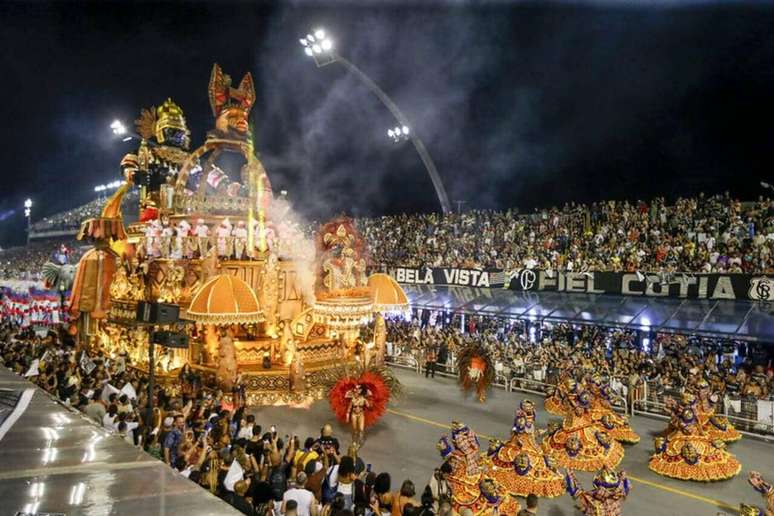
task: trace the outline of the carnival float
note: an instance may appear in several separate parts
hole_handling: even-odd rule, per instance
[[[382,365],[386,332],[382,313],[407,308],[406,296],[396,282],[384,274],[367,277],[365,244],[350,220],[341,217],[322,225],[314,238],[306,235],[285,199],[275,199],[269,178],[255,150],[249,118],[256,97],[252,76],[248,72],[237,85],[215,63],[207,89],[215,125],[200,146],[191,150],[191,138],[182,109],[169,98],[158,107],[143,110],[135,123],[140,146],[120,161],[124,182],[104,206],[100,216],[83,221],[78,238],[94,245],[79,262],[70,299],[71,331],[87,351],[102,351],[107,357],[125,356],[134,368],[149,370],[149,347],[155,332],[163,329],[186,337],[188,345],[182,348],[160,348],[152,360],[158,380],[175,388],[195,375],[202,384],[233,395],[248,405],[277,404],[303,404],[326,396],[342,367],[362,372]],[[179,307],[179,321],[157,325],[141,324],[137,319],[138,304],[163,303]],[[139,220],[125,225],[120,211],[125,194],[135,187],[139,190]],[[367,342],[360,336],[361,328],[372,322],[374,329]]]

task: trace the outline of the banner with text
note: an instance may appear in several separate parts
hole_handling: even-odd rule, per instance
[[[409,268],[398,267],[388,270],[389,274],[399,283],[421,285],[456,286],[483,288],[503,288],[518,291],[550,291],[576,293],[607,294],[638,296],[707,299],[741,299],[765,301],[774,301],[774,275],[718,274],[594,272],[575,273],[528,269],[509,271],[486,269],[443,268],[439,267]]]

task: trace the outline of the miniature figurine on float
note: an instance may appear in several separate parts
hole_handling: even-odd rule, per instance
[[[342,366],[352,370],[383,362],[384,343],[359,341],[359,328],[373,319],[381,302],[366,273],[365,245],[350,220],[341,219],[319,228],[318,247],[283,213],[278,221],[272,218],[273,197],[271,183],[255,151],[248,119],[256,97],[251,75],[247,73],[236,87],[219,66],[214,64],[208,90],[215,126],[201,146],[190,151],[190,136],[182,110],[169,98],[158,108],[144,109],[135,124],[140,140],[138,149],[120,162],[125,182],[107,204],[101,216],[84,222],[81,235],[94,241],[96,248],[82,260],[71,302],[83,347],[102,347],[108,357],[126,352],[130,367],[148,370],[149,328],[135,323],[138,302],[162,302],[179,305],[182,323],[165,327],[188,335],[188,349],[170,349],[159,363],[158,380],[174,390],[182,387],[177,379],[185,366],[184,378],[196,374],[205,389],[221,388],[241,404],[304,404],[325,397]],[[139,220],[124,228],[121,210],[123,195],[135,185],[139,188]],[[394,281],[385,289],[405,300],[405,295]],[[382,341],[384,331],[375,335]]]
[[[595,476],[593,482],[593,488],[589,491],[584,490],[580,487],[574,474],[571,470],[567,472],[566,479],[567,492],[575,499],[581,512],[588,516],[620,516],[622,512],[622,506],[631,489],[631,485],[624,471],[616,473],[614,469],[605,466]]]
[[[665,437],[655,438],[655,451],[649,462],[649,469],[661,475],[683,480],[710,481],[728,479],[739,473],[741,466],[738,460],[725,449],[725,443],[721,440],[712,438],[707,435],[697,414],[695,397],[689,393],[685,393],[680,403],[669,399],[666,407],[672,412],[670,424]]]
[[[437,447],[445,461],[449,462],[452,470],[447,479],[452,495],[452,505],[454,510],[459,513],[467,508],[476,516],[485,516],[493,514],[496,509],[499,514],[517,514],[520,508],[518,501],[512,496],[495,480],[486,473],[481,455],[479,442],[475,432],[466,425],[455,421],[451,425],[451,436],[444,435],[439,441]]]

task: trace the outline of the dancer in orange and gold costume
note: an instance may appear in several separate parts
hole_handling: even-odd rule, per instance
[[[567,492],[576,500],[581,512],[588,516],[620,516],[622,512],[622,504],[630,492],[631,486],[625,472],[616,473],[612,468],[605,467],[597,473],[593,481],[594,489],[587,491],[580,488],[574,474],[569,470],[566,477]]]
[[[452,472],[447,479],[452,493],[452,504],[455,511],[461,512],[465,509],[470,509],[475,516],[484,516],[492,514],[496,509],[501,514],[515,515],[520,509],[518,501],[509,494],[492,478],[486,474],[482,465],[479,442],[475,432],[462,423],[453,422],[451,428],[451,437],[445,435],[439,440],[438,448],[443,458],[448,461],[452,468]]]
[[[718,401],[718,396],[712,392],[709,382],[702,378],[697,381],[689,390],[696,398],[696,409],[698,417],[706,434],[713,439],[717,439],[727,442],[733,442],[742,438],[741,433],[736,430],[726,417],[715,415],[715,408]]]
[[[670,400],[667,405],[672,412],[671,422],[665,438],[657,438],[655,445],[656,450],[649,463],[649,468],[658,474],[684,480],[711,481],[731,478],[740,472],[742,466],[735,457],[725,450],[725,442],[709,437],[703,428],[697,414],[695,398],[687,392],[680,403]]]
[[[561,377],[552,394],[544,399],[544,409],[551,414],[559,416],[564,416],[565,414],[564,400],[567,395],[573,395],[578,393],[578,384],[569,372],[564,372]]]
[[[526,496],[530,494],[534,494],[540,497],[557,497],[564,493],[565,488],[563,476],[557,471],[552,461],[539,446],[535,439],[535,429],[532,421],[527,413],[520,409],[516,413],[510,439],[505,444],[498,441],[491,442],[487,453],[491,462],[491,476],[513,496]]]
[[[630,425],[627,417],[617,414],[613,408],[610,399],[610,384],[598,375],[593,375],[586,384],[586,385],[592,396],[591,405],[591,411],[592,419],[603,427],[610,435],[614,440],[627,444],[635,444],[639,442],[640,438],[633,430]]]
[[[563,467],[585,471],[596,471],[606,466],[612,468],[618,465],[625,453],[621,444],[614,440],[603,426],[593,421],[591,411],[591,395],[585,390],[578,387],[566,391],[564,399],[565,416],[562,426],[551,431],[549,436],[542,443],[545,453]]]
[[[763,496],[766,503],[766,508],[762,510],[756,507],[744,504],[740,504],[740,513],[744,516],[774,516],[774,486],[764,480],[759,472],[753,471],[749,475],[748,480],[755,490],[759,492]]]

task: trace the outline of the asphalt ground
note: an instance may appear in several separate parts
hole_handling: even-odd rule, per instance
[[[366,432],[366,441],[360,453],[361,458],[377,472],[387,471],[392,475],[393,489],[398,489],[404,479],[412,479],[420,493],[441,461],[435,446],[440,436],[447,432],[452,419],[465,422],[482,437],[482,448],[486,447],[486,437],[508,438],[514,411],[519,400],[526,398],[533,400],[538,409],[537,424],[541,429],[550,421],[558,418],[542,410],[542,397],[494,389],[484,404],[463,396],[454,379],[444,378],[426,379],[410,370],[395,369],[404,389],[402,398],[394,401],[383,418]],[[653,448],[653,437],[667,425],[664,419],[635,416],[630,423],[641,438],[639,445],[625,445],[626,454],[619,468],[624,469],[633,481],[633,489],[625,503],[624,514],[653,516],[668,515],[704,516],[722,514],[736,514],[740,502],[762,506],[762,499],[748,484],[746,478],[750,470],[760,471],[770,481],[774,480],[774,445],[748,437],[729,445],[729,449],[743,464],[742,472],[731,480],[709,483],[682,481],[662,477],[650,471],[647,464]],[[343,446],[350,443],[348,427],[336,422],[327,401],[315,402],[309,409],[281,407],[257,407],[250,409],[265,430],[274,423],[281,435],[294,433],[303,438],[317,435],[322,424],[331,422]],[[540,500],[540,514],[553,516],[578,514],[570,497],[566,495],[558,498]],[[577,472],[578,479],[584,487],[590,487],[592,474]]]

